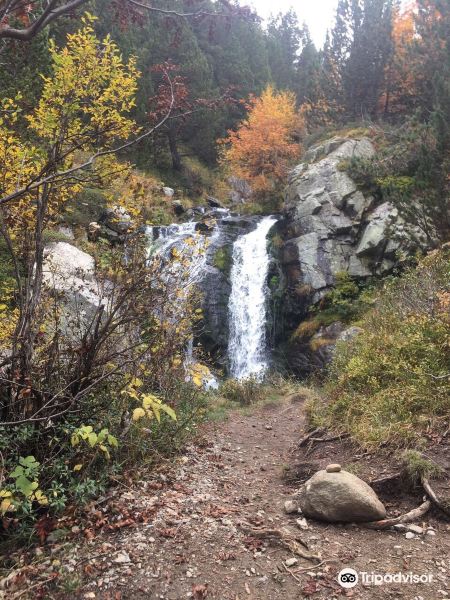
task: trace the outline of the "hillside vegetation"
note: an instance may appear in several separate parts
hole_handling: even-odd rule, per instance
[[[389,445],[420,447],[426,444],[431,435],[442,434],[448,427],[450,407],[450,252],[448,247],[441,251],[434,251],[401,277],[387,281],[377,295],[374,306],[358,323],[362,330],[351,342],[339,342],[324,391],[326,404],[316,402],[310,407],[313,421],[339,431],[350,433],[354,439],[362,445],[371,448]]]

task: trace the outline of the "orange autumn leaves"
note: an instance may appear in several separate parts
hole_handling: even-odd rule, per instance
[[[228,137],[219,141],[223,146],[221,156],[222,162],[232,175],[248,181],[255,193],[263,195],[277,190],[279,184],[284,181],[290,166],[300,155],[301,151],[299,140],[303,127],[302,120],[296,109],[295,95],[288,91],[277,92],[272,86],[268,86],[259,98],[251,97],[248,103],[249,112],[247,118],[241,122],[237,130],[228,132]]]

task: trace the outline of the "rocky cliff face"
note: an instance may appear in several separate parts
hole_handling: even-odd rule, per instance
[[[293,309],[301,312],[301,298],[307,297],[306,304],[317,302],[335,282],[337,272],[347,271],[352,277],[363,279],[373,275],[381,275],[391,270],[395,265],[397,251],[407,247],[409,243],[404,224],[395,208],[388,203],[378,205],[373,197],[363,194],[355,183],[343,169],[343,163],[354,157],[370,158],[376,151],[369,139],[351,139],[335,138],[322,145],[314,147],[306,153],[304,162],[295,168],[290,176],[285,205],[286,218],[284,235],[285,241],[281,258],[287,281],[287,287]]]
[[[360,280],[375,275],[385,275],[396,265],[398,250],[412,251],[412,242],[406,225],[394,207],[388,203],[381,203],[371,196],[364,194],[344,170],[345,164],[354,157],[371,158],[376,150],[368,138],[356,139],[333,138],[325,143],[311,148],[304,157],[304,161],[291,172],[285,203],[284,243],[281,253],[281,261],[285,279],[284,316],[287,329],[294,328],[306,316],[308,308],[319,301],[334,284],[337,273],[345,271],[352,277]]]

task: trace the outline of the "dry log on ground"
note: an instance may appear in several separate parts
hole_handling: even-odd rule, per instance
[[[301,439],[299,443],[298,442],[298,447],[301,447],[307,444],[310,439],[315,436],[325,431],[324,428],[317,428],[309,433]]]
[[[446,502],[438,498],[436,494],[432,488],[427,478],[422,476],[421,481],[422,485],[426,493],[430,499],[446,516],[450,517],[450,502]]]
[[[426,500],[418,507],[404,514],[394,518],[390,518],[371,522],[357,523],[359,526],[370,529],[380,530],[384,530],[400,523],[406,523],[416,521],[429,511],[431,507],[431,501]]]

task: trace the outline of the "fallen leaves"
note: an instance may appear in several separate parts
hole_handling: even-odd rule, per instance
[[[314,579],[309,579],[302,587],[302,592],[305,597],[309,597],[313,595],[319,591],[319,587],[317,583]]]
[[[208,586],[207,584],[203,585],[200,585],[196,584],[198,585],[193,585],[192,588],[193,598],[196,600],[202,600],[206,598],[208,593]]]
[[[57,523],[56,519],[48,517],[47,515],[44,515],[35,523],[34,527],[38,536],[41,545],[44,544],[48,536],[55,528]]]
[[[229,551],[221,551],[217,556],[217,560],[224,561],[236,560],[236,556],[233,552]]]
[[[210,516],[214,518],[219,518],[226,515],[231,514],[229,513],[233,511],[231,508],[226,508],[222,506],[218,506],[210,504],[206,509],[204,513],[205,515]]]
[[[250,536],[248,536],[244,538],[243,543],[246,548],[251,551],[255,551],[259,550],[264,547],[264,542],[260,539]]]
[[[158,530],[158,532],[162,537],[169,538],[175,538],[178,532],[178,528],[172,527],[174,528],[163,528]]]

